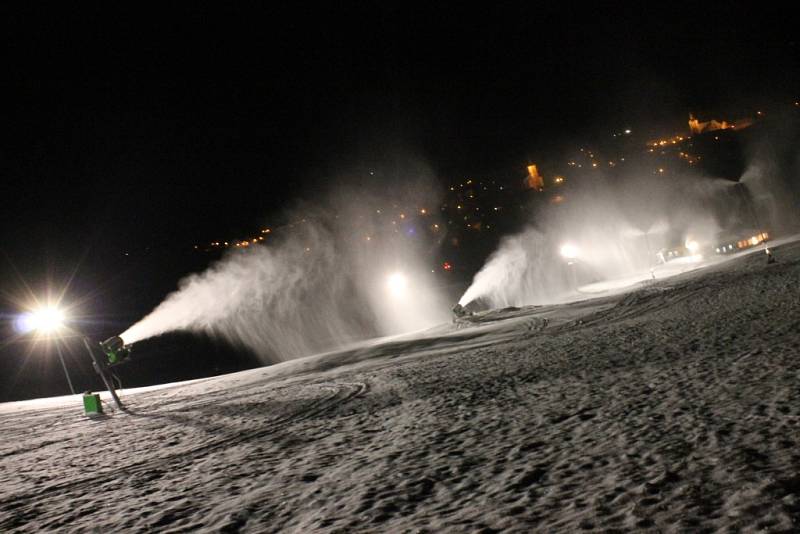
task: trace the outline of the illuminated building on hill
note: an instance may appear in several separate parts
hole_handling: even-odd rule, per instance
[[[530,164],[527,168],[528,174],[526,180],[526,184],[527,188],[536,190],[541,192],[544,188],[544,182],[542,176],[540,175],[536,164]]]

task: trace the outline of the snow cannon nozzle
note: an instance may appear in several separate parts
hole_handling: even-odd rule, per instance
[[[111,365],[119,364],[127,361],[131,353],[131,349],[130,345],[126,345],[123,339],[118,336],[113,336],[104,341],[99,343],[101,349],[108,359],[108,364]]]

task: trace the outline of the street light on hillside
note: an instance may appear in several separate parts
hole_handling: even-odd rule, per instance
[[[33,333],[38,337],[49,340],[59,335],[64,328],[64,323],[66,319],[65,313],[57,307],[53,306],[44,306],[22,314],[17,320],[16,325],[18,330],[23,333]],[[55,346],[71,392],[73,395],[76,393],[63,357],[63,353],[59,344],[55,342]]]

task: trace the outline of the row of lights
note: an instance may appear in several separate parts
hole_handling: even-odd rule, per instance
[[[455,192],[457,188],[463,189],[474,184],[479,187],[483,189],[484,191],[488,191],[488,187],[481,182],[474,182],[471,178],[465,181],[456,185],[451,185],[449,189],[451,192]],[[504,186],[499,185],[497,190],[504,191]],[[496,186],[496,181],[492,179],[491,184]]]
[[[676,135],[671,138],[652,141],[648,142],[646,145],[653,148],[664,147],[668,145],[675,145],[686,140],[691,139],[691,136],[686,136]]]
[[[210,247],[214,248],[234,246],[234,247],[245,248],[264,241],[266,236],[273,231],[269,228],[263,228],[260,233],[263,234],[248,240],[240,240],[229,242],[215,241],[210,243]],[[418,210],[419,214],[424,216],[428,214],[427,208],[419,208]],[[405,220],[407,216],[402,211],[399,215],[400,219]],[[195,244],[194,249],[197,250],[201,247]],[[377,208],[376,213],[381,214],[381,210]],[[301,222],[307,222],[304,218]],[[396,224],[396,221],[391,221],[395,224]]]
[[[214,248],[234,246],[235,247],[248,247],[261,241],[264,241],[264,235],[262,235],[249,240],[245,240],[229,242],[215,241],[210,243],[210,247]],[[473,185],[474,181],[470,179],[457,185],[461,188]],[[420,215],[425,216],[429,214],[429,210],[425,207],[416,209]],[[407,217],[406,213],[402,212],[398,214],[401,220],[405,220]],[[267,234],[271,233],[271,229],[267,228],[261,231],[262,234]],[[489,189],[481,182],[477,182],[477,186],[482,186],[485,191]],[[561,183],[564,181],[563,177],[556,177],[556,183]],[[381,209],[376,209],[376,213],[380,215],[383,213]],[[436,224],[432,228],[437,231],[440,225]],[[499,191],[504,191],[504,186],[498,186]],[[456,186],[451,186],[450,190],[455,192]],[[199,250],[201,245],[195,245],[194,249]],[[499,211],[501,207],[495,207],[493,211]],[[492,179],[492,185],[497,183]],[[474,198],[474,192],[469,198]],[[457,209],[463,209],[460,204]],[[391,221],[396,225],[398,221]],[[372,239],[368,236],[367,241]],[[442,211],[446,208],[442,206]]]

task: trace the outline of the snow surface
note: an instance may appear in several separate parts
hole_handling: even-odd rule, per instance
[[[800,514],[800,367],[797,360],[800,343],[800,242],[774,248],[778,263],[767,266],[764,254],[749,254],[664,280],[570,304],[492,311],[429,331],[231,375],[123,392],[130,413],[115,411],[108,401],[106,418],[84,418],[79,396],[0,404],[0,531],[253,531],[511,531],[648,530],[668,531],[741,530],[797,531]]]

